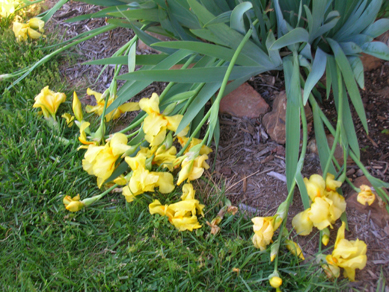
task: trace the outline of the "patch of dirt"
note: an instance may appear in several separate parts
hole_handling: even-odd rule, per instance
[[[252,215],[269,216],[274,214],[279,204],[285,200],[287,193],[285,178],[285,147],[270,140],[259,119],[243,119],[221,115],[220,121],[221,137],[213,175],[216,181],[226,179],[226,195],[235,204]],[[365,73],[366,87],[362,94],[369,126],[369,137],[364,131],[359,122],[355,123],[361,150],[362,160],[374,176],[389,182],[389,70],[389,66],[386,62],[380,69]],[[389,235],[385,230],[379,228],[369,219],[369,215],[358,213],[348,207],[347,212],[350,230],[345,237],[353,241],[357,238],[366,242],[368,247],[368,262],[366,268],[361,271],[357,270],[356,282],[349,285],[361,291],[375,291],[381,268],[389,281],[389,253],[387,246]],[[62,72],[70,86],[86,88],[94,83],[101,70],[102,66],[81,65],[82,61],[109,57],[132,37],[133,33],[127,29],[119,28],[106,33],[78,45],[76,49],[77,57],[77,64],[64,64]],[[59,35],[63,34],[65,40],[86,31],[105,25],[105,19],[91,19],[69,24],[64,22],[68,18],[97,11],[95,6],[78,2],[69,2],[55,14],[49,25],[49,31],[60,30]],[[278,72],[270,72],[253,78],[248,82],[271,106],[277,93],[284,89],[284,83]],[[318,251],[318,235],[313,233],[309,236],[295,238],[302,246],[307,258]],[[308,153],[305,161],[304,176],[309,176],[314,173],[320,173],[319,158],[313,153]],[[92,89],[102,92],[108,87],[113,75],[113,67],[108,67]],[[303,210],[301,199],[296,191],[289,214],[287,226],[291,229],[290,222],[295,214]],[[135,100],[145,96],[150,96],[152,92],[160,93],[166,84],[154,83],[138,95]],[[115,130],[123,129],[136,114],[125,114],[116,125]],[[355,165],[351,165],[348,168],[351,180],[360,175]],[[323,107],[329,113],[335,113],[333,102],[324,102]],[[332,232],[330,245],[334,243],[337,229],[340,225],[339,221]],[[88,96],[83,102],[94,103]],[[350,192],[346,187],[344,193],[346,198]],[[215,159],[215,152],[210,157],[210,163]]]

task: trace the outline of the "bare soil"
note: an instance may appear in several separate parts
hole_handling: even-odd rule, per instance
[[[270,139],[261,124],[261,119],[244,119],[227,116],[220,116],[221,137],[214,170],[210,175],[217,181],[225,180],[227,197],[242,210],[249,212],[253,216],[268,216],[274,214],[279,204],[285,200],[287,193],[285,178],[285,148]],[[389,63],[382,63],[381,67],[365,74],[366,89],[361,91],[369,126],[369,136],[365,132],[355,114],[356,128],[363,162],[375,176],[389,183]],[[78,91],[85,92],[87,86],[102,93],[108,86],[112,78],[114,67],[110,67],[103,72],[99,80],[95,83],[102,66],[81,65],[83,61],[110,57],[119,47],[127,42],[133,35],[130,30],[120,28],[100,35],[77,46],[75,50],[77,57],[77,64],[63,64],[62,73],[71,87],[77,87]],[[356,282],[349,285],[359,291],[375,291],[381,270],[389,283],[389,222],[382,230],[369,218],[371,214],[365,215],[348,208],[346,209],[350,231],[345,235],[349,240],[358,238],[366,242],[368,247],[368,262],[365,270],[357,271]],[[71,1],[55,14],[49,25],[49,31],[59,32],[65,40],[85,31],[105,25],[105,19],[92,19],[68,24],[63,21],[75,16],[94,12],[100,10],[92,5]],[[249,82],[271,106],[276,94],[284,88],[284,82],[279,72],[270,72],[252,78]],[[308,261],[318,251],[318,234],[313,234],[307,237],[294,237],[301,245]],[[314,173],[320,173],[319,159],[315,153],[308,153],[306,157],[303,176],[308,176]],[[297,191],[289,213],[289,221],[303,208]],[[166,84],[154,83],[139,95],[138,98],[148,96],[153,92],[160,93]],[[126,113],[114,126],[116,130],[123,128],[135,115]],[[336,117],[332,100],[323,102],[323,108],[329,116]],[[351,180],[361,175],[355,164],[348,167]],[[94,104],[93,97],[84,95],[84,103]],[[337,223],[335,229],[331,231],[332,245],[336,234],[336,230],[341,224]],[[350,190],[345,186],[343,196],[348,197]],[[211,163],[215,158],[215,152],[210,158]],[[138,50],[138,55],[145,52]],[[289,230],[292,226],[288,221]],[[315,136],[312,131],[310,137]]]

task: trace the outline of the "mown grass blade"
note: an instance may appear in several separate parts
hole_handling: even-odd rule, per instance
[[[317,83],[323,75],[325,70],[325,66],[327,62],[327,54],[323,52],[320,48],[317,48],[317,49],[314,61],[313,60],[312,70],[309,74],[306,81],[304,88],[303,100],[303,104],[305,105],[311,92],[313,88]]]

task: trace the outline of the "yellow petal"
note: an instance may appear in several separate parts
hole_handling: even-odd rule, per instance
[[[132,111],[136,111],[140,109],[139,104],[138,102],[130,102],[126,103],[118,107],[118,110],[122,113]]]
[[[186,183],[188,184],[184,184],[182,188],[183,193],[181,197],[182,200],[191,200],[195,198],[195,190],[193,189],[193,185],[190,183]]]
[[[44,32],[43,28],[45,23],[44,21],[38,18],[33,18],[28,21],[28,25],[32,28],[37,30],[43,33]]]
[[[80,127],[80,135],[78,139],[83,144],[88,145],[97,144],[94,142],[88,141],[86,135],[86,130],[90,125],[90,123],[88,122],[82,121]]]
[[[277,288],[281,286],[282,284],[282,279],[279,277],[272,277],[269,281],[270,285],[274,288]]]
[[[62,116],[64,119],[65,117],[66,122],[68,126],[68,127],[72,127],[73,126],[74,116],[73,116],[68,113],[64,113]]]
[[[327,226],[331,226],[332,229],[332,226],[330,220],[330,206],[329,202],[332,202],[326,198],[324,198],[316,197],[315,201],[311,205],[311,207],[308,213],[310,219],[315,227],[321,230],[327,227]]]
[[[165,116],[165,118],[168,122],[167,125],[166,125],[169,130],[176,132],[177,129],[183,117],[183,115],[176,115],[174,116]],[[186,135],[185,133],[184,135]]]
[[[97,103],[101,102],[102,100],[102,94],[98,92],[94,91],[89,88],[87,90],[87,94],[89,95],[93,95],[95,98]]]
[[[158,186],[161,193],[166,194],[170,193],[174,190],[175,186],[173,182],[173,178],[174,179],[172,174],[167,172],[152,172],[152,174],[160,176],[159,177],[157,184],[155,185]]]
[[[335,176],[333,174],[329,173],[328,173],[326,177],[326,190],[328,191],[332,191],[336,192],[337,188],[341,187],[342,183],[339,181],[334,180]]]
[[[196,229],[201,228],[202,225],[200,225],[196,216],[194,215],[190,217],[173,217],[171,221],[172,224],[180,231],[184,231],[186,230],[193,231],[193,229]]]
[[[312,201],[314,201],[316,197],[321,197],[324,195],[325,187],[325,182],[323,178],[319,175],[315,174],[309,178],[309,180],[306,178],[304,178],[304,180],[307,190],[308,194],[310,197]]]
[[[372,191],[370,187],[366,185],[361,185],[360,188],[361,192],[358,193],[357,200],[360,204],[364,205],[368,204],[369,206],[372,205],[375,200],[375,195]]]
[[[126,135],[122,133],[115,133],[112,137],[109,143],[110,146],[112,150],[113,155],[117,156],[121,155],[129,149],[132,147],[128,145],[127,144],[128,140]]]
[[[305,211],[299,213],[294,217],[292,221],[292,225],[298,235],[302,235],[304,236],[308,235],[312,232],[313,224],[311,220],[309,219],[309,215],[310,209],[306,209]]]
[[[33,39],[39,39],[42,35],[42,34],[31,28],[27,28],[27,32],[30,38]]]
[[[159,105],[159,98],[157,94],[155,93],[153,93],[151,97],[148,99],[149,98],[144,98],[140,100],[139,104],[140,108],[148,114],[150,115],[153,113],[155,113],[160,114]]]

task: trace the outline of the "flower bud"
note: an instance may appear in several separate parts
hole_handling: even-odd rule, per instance
[[[273,262],[278,253],[280,244],[278,240],[274,242],[271,246],[271,251],[270,258],[271,262]]]
[[[80,196],[78,193],[78,195],[72,198],[70,196],[66,196],[63,198],[63,202],[67,210],[71,212],[76,212],[84,208],[84,203],[80,201]]]
[[[328,228],[326,228],[322,230],[322,244],[326,246],[327,246],[327,245],[329,241],[330,232]]]
[[[269,277],[269,281],[270,285],[274,288],[279,288],[282,284],[282,280],[279,276],[278,272],[276,271],[274,271]]]
[[[75,91],[74,90],[73,97],[73,101],[72,106],[73,112],[77,120],[81,122],[83,119],[83,113],[81,103]]]

